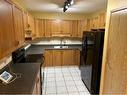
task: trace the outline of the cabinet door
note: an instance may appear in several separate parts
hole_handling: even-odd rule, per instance
[[[99,27],[99,16],[97,16],[93,18],[93,29],[98,29]]]
[[[78,35],[78,21],[77,20],[73,20],[72,23],[72,32],[71,36],[73,37],[77,37]]]
[[[104,84],[103,93],[106,94],[110,94],[108,93],[115,94],[126,94],[127,84],[127,66],[127,43],[127,26],[126,28],[127,22],[127,9],[123,9],[125,10],[122,10],[111,13],[111,16],[109,30],[108,38],[107,51],[106,63],[105,73],[104,82],[103,80]]]
[[[36,36],[35,28],[35,24],[34,19],[32,15],[28,14],[28,24],[30,25],[30,29],[32,32],[32,38],[34,39]]]
[[[35,19],[35,27],[36,33],[36,37],[41,38],[39,37],[44,37],[45,35],[45,30],[44,26],[45,28],[45,23],[43,19]]]
[[[65,36],[70,37],[71,36],[72,28],[72,21],[68,21],[65,20],[61,21],[61,27],[62,35]]]
[[[81,38],[82,38],[83,34],[83,31],[85,31],[87,26],[87,21],[85,20],[79,20],[78,23],[78,37]]]
[[[74,61],[73,57],[75,56],[73,56],[74,54],[73,50],[63,50],[63,56],[62,54],[63,58],[62,66],[64,66],[73,65],[74,63],[73,59]]]
[[[12,4],[4,0],[0,0],[0,4],[2,7],[0,9],[0,58],[4,57],[11,53],[12,49],[13,51],[15,47],[15,39],[14,34],[13,19],[12,8]]]
[[[24,32],[28,27],[28,17],[27,12],[23,12],[23,18],[24,28]]]
[[[80,50],[73,50],[74,54],[73,52],[73,56],[74,64],[72,65],[78,65],[79,67],[80,63]]]
[[[94,28],[94,19],[92,17],[90,20],[90,30]]]
[[[36,38],[40,37],[39,34],[39,20],[37,19],[35,19],[35,28]]]
[[[44,57],[45,55],[45,63],[44,61],[45,66],[53,66],[53,51],[51,50],[45,50]]]
[[[57,20],[52,20],[51,26],[52,36],[57,36],[61,35],[62,31],[61,30],[61,21]]]
[[[45,37],[51,37],[51,25],[52,21],[50,20],[45,20]]]
[[[60,50],[53,50],[53,66],[61,66],[62,64],[62,51]]]
[[[90,19],[87,19],[87,26],[85,27],[87,27],[86,31],[90,31],[91,30],[90,23]]]
[[[45,23],[43,19],[39,20],[39,34],[37,34],[41,37],[44,37],[45,35],[45,31],[44,26],[45,28]]]
[[[24,42],[24,36],[25,38],[24,33],[23,20],[23,14],[22,10],[15,6],[13,7],[14,19],[14,24],[15,34],[16,46],[21,46]]]
[[[99,28],[105,28],[105,23],[106,21],[105,16],[106,14],[105,13],[101,13],[100,15],[99,13]]]

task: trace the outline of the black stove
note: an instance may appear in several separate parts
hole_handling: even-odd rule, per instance
[[[12,57],[13,63],[17,64],[18,63],[39,63],[43,64],[44,62],[44,58],[43,54],[27,54],[26,56],[25,51],[25,50],[26,49],[23,48],[19,49],[15,51],[12,53]]]
[[[44,59],[45,59],[43,55],[44,54],[27,54],[26,56],[26,50],[23,48],[21,48],[17,50],[12,53],[12,60],[14,64],[20,64],[24,63],[22,64],[27,63],[25,64],[30,63],[41,63],[41,64],[40,68],[41,66],[40,71],[40,79],[41,77],[40,81],[41,85],[43,84],[44,76],[44,70],[43,72],[44,65],[43,67]],[[42,94],[42,89],[41,92]]]

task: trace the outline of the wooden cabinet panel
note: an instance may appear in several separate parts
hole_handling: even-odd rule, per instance
[[[79,67],[80,61],[80,51],[79,50],[75,50],[71,49],[73,50],[67,49],[69,50],[65,50],[61,49],[63,50],[46,50],[44,56],[45,54],[45,66],[67,66],[71,65],[69,66],[74,65],[78,65]]]
[[[35,29],[37,39],[38,38],[46,36],[45,35],[45,20],[39,19],[35,19]]]
[[[73,37],[82,38],[83,32],[83,31],[87,31],[88,27],[87,29],[87,20],[83,20],[77,21],[79,20],[52,20],[44,19],[46,20],[39,19],[35,19],[35,28],[37,37]]]
[[[99,16],[97,16],[93,18],[93,27],[91,28],[95,29],[98,29],[99,27]]]
[[[44,23],[45,23],[44,20],[40,20],[39,25],[39,35],[42,37],[46,36],[45,35],[45,31],[44,26],[45,28]]]
[[[31,30],[32,34],[32,35],[33,40],[36,36],[35,27],[35,21],[32,15],[28,14],[28,23],[30,27],[29,29]]]
[[[15,37],[16,45],[17,47],[22,45],[24,42],[24,33],[23,20],[23,14],[22,10],[15,6],[13,7],[14,19],[14,25],[15,33]]]
[[[61,23],[61,27],[62,35],[67,36],[71,37],[69,36],[71,36],[72,28],[72,21],[70,21],[62,20]]]
[[[35,28],[36,38],[40,37],[39,34],[39,28],[40,30],[39,25],[39,20],[37,19],[35,19]]]
[[[73,52],[74,54],[73,50],[63,50],[63,56],[62,54],[63,58],[62,66],[73,65],[74,65],[74,58],[73,54],[74,56]]]
[[[85,20],[79,20],[78,23],[78,37],[81,38],[82,38],[83,34],[83,31],[86,31],[87,27],[86,29],[87,25],[87,21]]]
[[[89,26],[89,29],[87,30],[96,29],[104,29],[105,28],[105,24],[106,20],[105,17],[106,13],[105,12],[101,13],[100,13],[96,16],[89,19],[90,20],[86,22],[90,22],[86,25]],[[88,25],[88,24],[89,24],[90,25]]]
[[[74,63],[73,65],[78,65],[79,67],[80,63],[80,50],[76,50],[72,52],[74,52],[73,54],[73,58],[74,60],[73,59]]]
[[[44,57],[45,55],[45,63],[44,61],[45,66],[53,66],[53,51],[51,50],[45,50]]]
[[[72,23],[72,32],[71,36],[73,37],[77,37],[78,35],[78,21],[77,20],[73,20]]]
[[[62,51],[60,50],[53,50],[53,66],[61,66],[62,64]]]
[[[61,35],[62,31],[61,30],[61,21],[57,20],[52,20],[51,26],[52,36],[57,36]]]
[[[106,13],[102,13],[100,14],[99,15],[99,28],[105,28],[106,17],[105,19],[106,16]]]
[[[90,23],[90,19],[87,19],[87,27],[86,31],[90,31],[91,29]]]
[[[15,45],[15,39],[14,34],[13,19],[12,4],[4,0],[0,0],[0,4],[2,7],[0,9],[0,58],[1,58],[8,55],[13,49],[14,51]]]
[[[23,12],[23,18],[24,28],[24,32],[28,27],[28,16],[27,12]]]
[[[111,13],[110,23],[109,30],[107,48],[106,62],[105,72],[104,81],[103,93],[106,94],[110,94],[108,93],[115,94],[126,94],[127,84],[127,66],[127,48],[127,26],[126,28],[127,22],[127,9],[123,9],[123,10],[116,11]]]
[[[51,37],[52,36],[51,25],[52,21],[50,20],[45,20],[45,37]]]

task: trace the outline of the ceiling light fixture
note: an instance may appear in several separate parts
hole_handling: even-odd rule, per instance
[[[64,2],[63,12],[64,11],[65,12],[68,8],[74,4],[74,0],[68,0]]]

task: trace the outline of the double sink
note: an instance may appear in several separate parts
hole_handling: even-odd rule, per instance
[[[54,49],[68,49],[70,47],[68,46],[63,46],[59,45],[57,46],[53,46]]]

